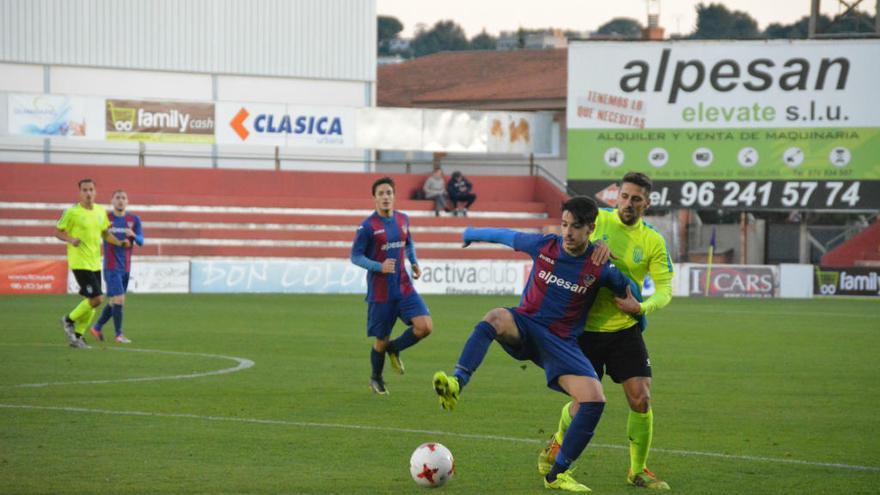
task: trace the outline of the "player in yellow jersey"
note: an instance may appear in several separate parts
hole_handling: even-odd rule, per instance
[[[71,348],[87,348],[83,335],[88,328],[96,312],[95,308],[99,307],[103,300],[101,284],[102,247],[101,238],[116,246],[129,247],[129,240],[119,240],[108,231],[110,225],[106,210],[95,203],[96,185],[92,179],[84,179],[78,182],[80,202],[65,210],[57,224],[55,236],[67,244],[68,265],[73,272],[80,289],[79,294],[85,298],[68,314],[63,315],[61,322]]]
[[[651,180],[643,173],[629,172],[621,180],[617,209],[601,209],[590,241],[604,241],[615,257],[614,264],[624,274],[641,286],[649,273],[656,287],[653,296],[640,303],[630,294],[625,298],[617,298],[608,290],[602,288],[589,314],[585,332],[578,338],[581,349],[593,365],[600,378],[607,372],[614,382],[622,384],[630,409],[627,425],[631,462],[627,478],[627,484],[652,489],[669,489],[668,484],[658,478],[647,468],[646,463],[653,434],[653,413],[650,405],[651,367],[641,328],[636,317],[649,314],[667,305],[671,301],[673,268],[663,236],[641,218],[650,204]],[[538,469],[544,474],[552,465],[564,434],[571,422],[570,402],[563,407],[558,430],[539,456]]]

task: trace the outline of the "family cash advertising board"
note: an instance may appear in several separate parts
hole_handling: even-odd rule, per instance
[[[616,202],[616,181],[629,170],[647,173],[654,181],[653,205],[663,208],[880,210],[880,75],[880,40],[802,41],[716,41],[635,43],[613,42],[577,42],[568,47],[568,185],[613,207]]]

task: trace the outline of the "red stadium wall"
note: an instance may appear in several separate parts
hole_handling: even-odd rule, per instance
[[[851,267],[866,262],[870,264],[876,264],[880,263],[880,222],[876,222],[846,242],[826,253],[821,259],[821,265],[832,267]]]
[[[369,189],[371,182],[385,174],[207,169],[123,167],[86,165],[57,165],[0,163],[0,200],[35,202],[75,202],[77,198],[76,181],[86,177],[94,179],[98,186],[99,202],[108,203],[111,190],[126,189],[134,202],[145,204],[225,205],[234,206],[322,207],[335,208],[373,208]],[[507,210],[507,206],[520,205],[524,202],[540,203],[540,209],[553,218],[559,217],[559,205],[566,196],[542,177],[469,176],[478,197],[474,210]],[[430,209],[430,201],[408,202],[410,194],[421,187],[427,175],[389,174],[395,179],[402,210],[418,205]]]

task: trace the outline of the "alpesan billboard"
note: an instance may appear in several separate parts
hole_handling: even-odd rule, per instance
[[[568,49],[568,136],[569,184],[581,193],[596,195],[628,171],[644,171],[656,181],[660,207],[863,209],[880,209],[880,99],[875,95],[880,79],[880,40],[785,41],[575,42]]]

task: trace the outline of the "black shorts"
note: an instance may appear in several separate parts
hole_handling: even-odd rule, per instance
[[[600,379],[606,372],[615,383],[621,383],[631,377],[652,377],[651,368],[648,352],[643,339],[640,326],[637,324],[629,328],[615,332],[596,332],[586,331],[581,334],[578,340],[580,348],[592,364]]]
[[[80,288],[79,294],[87,298],[91,298],[102,295],[101,272],[100,270],[96,271],[74,269],[73,272],[75,278]]]

